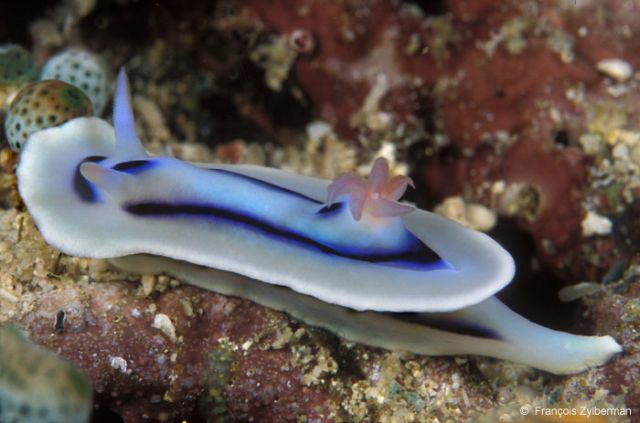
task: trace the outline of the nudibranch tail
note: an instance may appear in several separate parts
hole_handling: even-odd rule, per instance
[[[346,196],[352,216],[356,221],[360,221],[364,213],[379,218],[389,218],[401,216],[414,211],[415,207],[397,202],[404,193],[409,185],[413,186],[411,179],[400,174],[389,179],[389,164],[385,158],[380,157],[375,160],[367,180],[353,172],[339,176],[328,188],[326,203],[331,206],[340,196]]]
[[[610,336],[583,336],[550,329],[532,322],[514,312],[496,298],[492,297],[478,304],[455,312],[429,314],[455,322],[472,322],[476,325],[492,329],[496,339],[487,339],[480,342],[466,343],[457,353],[476,354],[504,359],[524,364],[558,374],[568,374],[577,373],[591,367],[595,367],[603,364],[616,354],[622,352],[622,347]]]
[[[529,321],[515,313],[493,296],[477,305],[456,312],[440,313],[391,313],[357,312],[350,309],[327,303],[282,287],[266,284],[235,274],[160,257],[138,255],[111,260],[114,264],[124,270],[136,273],[166,273],[194,285],[227,295],[238,296],[286,313],[311,325],[321,327],[352,341],[396,351],[405,351],[428,355],[450,355],[471,354],[503,359],[535,367],[555,374],[572,374],[603,364],[622,349],[611,336],[580,336],[548,329]]]
[[[145,157],[146,154],[139,139],[136,134],[128,79],[124,68],[121,68],[118,74],[114,96],[113,117],[116,142],[116,148],[112,159],[117,162],[140,157]]]

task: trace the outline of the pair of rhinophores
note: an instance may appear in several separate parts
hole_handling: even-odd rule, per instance
[[[611,336],[579,336],[544,328],[516,314],[492,296],[512,280],[514,268],[513,258],[492,239],[440,216],[397,202],[409,182],[405,177],[388,178],[388,164],[378,158],[367,180],[352,174],[328,181],[257,166],[192,164],[169,157],[149,157],[136,135],[126,76],[122,70],[118,77],[114,103],[114,127],[99,118],[79,118],[32,135],[24,149],[18,169],[18,189],[45,240],[66,254],[109,259],[120,268],[139,273],[163,272],[202,288],[249,299],[357,342],[389,349],[432,355],[476,354],[510,360],[555,373],[573,373],[602,364],[622,349]]]

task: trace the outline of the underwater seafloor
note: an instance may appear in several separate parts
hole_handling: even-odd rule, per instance
[[[408,173],[416,183],[407,198],[421,207],[458,218],[471,227],[487,230],[515,256],[519,270],[515,281],[498,296],[514,309],[540,324],[574,333],[612,335],[626,350],[603,366],[572,376],[556,376],[516,364],[482,357],[427,357],[391,352],[352,343],[245,300],[220,296],[163,275],[129,276],[103,261],[66,256],[44,243],[16,192],[15,168],[20,157],[3,142],[0,157],[0,323],[13,323],[26,330],[32,340],[67,358],[88,376],[94,389],[94,421],[419,422],[546,422],[566,420],[521,415],[522,405],[569,409],[629,409],[631,416],[592,417],[588,422],[640,422],[640,198],[640,40],[639,0],[566,0],[562,1],[474,0],[394,1],[390,0],[150,1],[65,0],[57,3],[23,0],[4,4],[0,16],[0,43],[17,43],[31,53],[39,66],[55,53],[77,46],[100,55],[112,77],[123,64],[129,73],[139,133],[149,151],[195,161],[262,164],[328,179],[352,170],[366,171],[376,155],[388,157],[395,171]],[[16,91],[26,82],[3,81],[0,91],[3,115]],[[102,116],[111,119],[109,106]]]

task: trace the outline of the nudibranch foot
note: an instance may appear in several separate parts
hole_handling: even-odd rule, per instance
[[[399,313],[359,312],[348,308],[326,303],[283,287],[266,284],[240,275],[155,256],[137,255],[109,260],[118,267],[133,273],[165,273],[199,287],[226,295],[244,298],[270,308],[282,311],[310,325],[323,328],[351,341],[395,351],[405,351],[426,355],[477,355],[503,359],[527,365],[556,374],[572,374],[603,364],[622,349],[611,336],[581,336],[552,330],[533,323],[515,313],[494,297],[489,298],[481,303],[455,312],[441,313]]]

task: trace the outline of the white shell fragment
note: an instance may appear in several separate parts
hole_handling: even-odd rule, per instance
[[[462,197],[446,197],[443,202],[439,204],[435,207],[434,212],[457,222],[469,228],[483,232],[488,232],[494,227],[497,221],[496,215],[489,209],[481,204],[471,203],[466,203]]]
[[[161,313],[157,313],[154,317],[153,324],[152,322],[152,327],[161,331],[173,341],[175,342],[177,340],[175,327],[172,322],[169,316],[165,314]]]
[[[576,284],[567,286],[561,289],[558,293],[558,298],[563,302],[568,302],[576,300],[586,296],[592,295],[597,293],[602,292],[602,285],[592,282],[581,282]]]
[[[612,224],[611,220],[592,211],[588,211],[587,214],[581,223],[582,230],[582,234],[586,237],[596,235],[606,235],[611,233],[612,228]]]
[[[605,75],[610,77],[614,79],[619,82],[625,82],[632,76],[633,72],[632,66],[627,62],[621,59],[613,58],[600,60],[596,65],[597,70]]]

